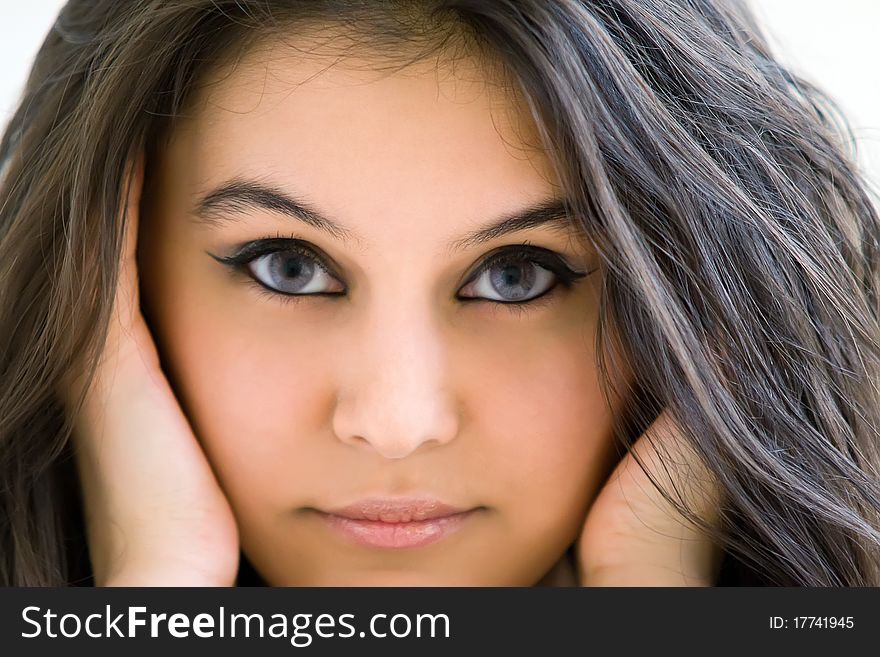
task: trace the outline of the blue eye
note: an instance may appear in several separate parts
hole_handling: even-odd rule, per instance
[[[496,265],[486,268],[474,282],[474,291],[476,296],[496,301],[509,302],[522,302],[538,297],[552,288],[555,282],[555,275],[550,271],[534,263],[513,263],[500,266]]]
[[[247,263],[247,267],[256,280],[271,289],[284,294],[326,294],[345,290],[318,261],[297,251],[286,250],[269,253],[254,259]]]
[[[466,286],[472,293],[461,296],[469,300],[483,299],[506,304],[523,304],[545,295],[559,284],[569,287],[578,279],[583,278],[587,273],[577,272],[568,267],[560,258],[548,250],[528,245],[521,245],[516,247],[507,249],[499,255],[486,260],[472,277]]]
[[[247,243],[234,254],[226,257],[211,256],[216,260],[236,270],[246,270],[250,277],[263,288],[280,297],[313,296],[337,296],[345,292],[345,287],[332,272],[332,268],[326,264],[324,259],[316,250],[300,240],[284,238],[266,238]]]

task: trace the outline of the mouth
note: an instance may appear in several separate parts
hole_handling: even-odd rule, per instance
[[[326,511],[315,509],[322,521],[332,530],[346,539],[360,545],[379,548],[394,549],[419,547],[434,543],[450,536],[462,529],[469,519],[485,507],[462,508],[450,505],[433,498],[370,498],[339,508]]]

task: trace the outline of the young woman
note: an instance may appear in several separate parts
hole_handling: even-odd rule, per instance
[[[862,181],[840,148],[845,135],[827,98],[775,62],[746,9],[732,0],[493,1],[427,0],[422,2],[194,0],[70,1],[40,50],[19,109],[3,137],[0,206],[0,579],[6,585],[154,584],[395,585],[723,584],[880,585],[880,309],[877,298],[880,222]]]

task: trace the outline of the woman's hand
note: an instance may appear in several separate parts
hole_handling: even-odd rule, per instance
[[[239,541],[234,515],[160,367],[158,353],[140,310],[136,256],[138,210],[143,179],[143,159],[129,169],[128,224],[111,322],[96,376],[76,417],[73,436],[80,479],[82,483],[89,548],[97,585],[140,586],[168,585],[233,586],[238,569]],[[68,404],[74,403],[83,387],[83,372],[72,372],[62,394]]]
[[[712,476],[681,437],[669,415],[665,411],[640,437],[614,470],[590,509],[576,547],[580,584],[588,586],[712,586],[717,578],[723,552],[701,532],[685,520],[654,486],[631,454],[636,453],[657,481],[678,500],[676,492],[680,491],[689,507],[711,525],[716,525],[719,517],[719,496]]]

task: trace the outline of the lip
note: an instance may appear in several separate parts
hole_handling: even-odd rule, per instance
[[[434,543],[457,532],[480,507],[467,509],[454,506],[433,498],[370,498],[327,511],[318,510],[318,514],[329,527],[347,539],[361,545],[393,549],[419,547]]]

